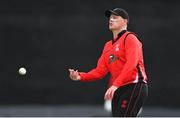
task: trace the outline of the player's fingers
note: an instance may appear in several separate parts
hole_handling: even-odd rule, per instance
[[[77,72],[73,70],[72,72],[72,76],[75,77],[77,74]]]
[[[69,76],[72,80],[73,77],[71,72],[70,72]]]
[[[109,99],[108,98],[109,91],[107,90],[105,94],[105,99]]]
[[[79,75],[78,72],[73,70],[71,74],[72,79],[75,80],[76,80]]]
[[[78,72],[74,70],[72,70],[71,73],[72,76],[77,76],[78,74]]]
[[[105,94],[104,99],[107,100],[109,99],[109,90],[107,90]]]
[[[69,69],[70,74],[69,75],[72,80],[77,80],[79,75],[79,73],[77,69],[76,71],[73,69]]]
[[[112,99],[114,93],[113,89],[112,91],[110,91],[109,99]]]
[[[70,75],[69,75],[71,79],[74,77],[74,70],[73,69],[69,69],[70,73]]]
[[[105,93],[104,98],[106,101],[107,99],[107,93]]]
[[[107,100],[111,99],[110,98],[110,93],[108,93],[107,96]]]
[[[70,75],[74,74],[73,73],[73,69],[69,69]]]
[[[70,72],[74,70],[72,69],[68,69]]]
[[[108,100],[112,99],[111,98],[112,91],[109,91],[108,96]]]
[[[73,70],[70,70],[70,75],[74,74],[73,73]]]
[[[76,76],[80,75],[79,74],[78,70],[76,70],[75,73]]]
[[[76,71],[73,69],[69,69],[69,71]]]

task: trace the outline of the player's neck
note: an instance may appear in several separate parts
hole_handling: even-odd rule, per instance
[[[128,30],[127,29],[126,25],[125,27],[120,28],[122,29],[112,31],[113,35],[113,39],[116,40],[116,38],[117,38],[119,33],[124,30]]]

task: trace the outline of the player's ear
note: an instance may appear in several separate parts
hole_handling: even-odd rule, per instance
[[[124,19],[124,21],[127,25],[128,24],[128,20],[126,19]]]

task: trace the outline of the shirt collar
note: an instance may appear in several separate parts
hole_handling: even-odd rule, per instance
[[[118,37],[114,40],[113,38],[112,41],[113,45],[124,33],[128,30],[122,30],[118,35]]]

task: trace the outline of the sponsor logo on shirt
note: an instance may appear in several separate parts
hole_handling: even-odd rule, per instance
[[[119,44],[116,44],[115,47],[115,51],[119,51]]]
[[[109,57],[109,64],[111,64],[113,62],[117,60],[119,60],[119,58],[114,56],[114,54],[111,54]]]

